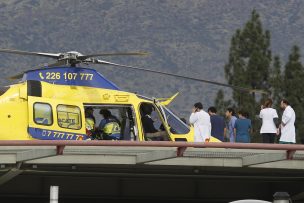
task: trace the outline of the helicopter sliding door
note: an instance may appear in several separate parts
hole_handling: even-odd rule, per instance
[[[39,97],[28,96],[28,105],[29,119],[28,132],[30,136],[34,139],[49,140],[81,140],[89,138],[85,133],[85,126],[83,125],[84,115],[83,108],[80,107],[84,106],[79,102],[75,102],[67,100],[63,100],[43,98]]]

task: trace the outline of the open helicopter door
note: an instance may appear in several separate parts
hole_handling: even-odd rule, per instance
[[[158,100],[154,99],[154,101],[153,101],[155,105],[156,105],[161,116],[160,116],[164,130],[168,133],[168,139],[171,140],[170,131],[170,127],[168,125],[167,120],[165,114],[165,113],[162,106]]]
[[[64,100],[44,98],[35,96],[28,96],[28,110],[29,114],[28,131],[29,135],[34,139],[47,140],[79,140],[88,139],[88,137],[85,133],[84,116],[83,104],[79,102],[76,102],[68,100]]]
[[[167,98],[157,98],[157,99],[162,105],[167,106],[168,105],[178,96],[179,92],[177,92],[177,93],[172,96],[173,97]]]
[[[162,118],[164,123],[164,127],[169,134],[170,140],[175,141],[185,141],[192,142],[193,140],[193,135],[194,133],[193,128],[191,128],[183,121],[166,107],[162,104],[167,104],[154,99],[154,104],[158,107],[162,115]],[[177,94],[172,97],[173,99]]]

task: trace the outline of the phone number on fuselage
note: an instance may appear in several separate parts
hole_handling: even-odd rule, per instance
[[[39,72],[39,76],[42,80],[46,79],[47,80],[62,80],[60,79],[69,80],[84,80],[86,81],[91,80],[89,81],[93,80],[94,74],[90,73],[77,73],[63,72],[65,73],[57,72],[47,72],[45,73]]]

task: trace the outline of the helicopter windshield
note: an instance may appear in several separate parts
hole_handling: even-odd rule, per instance
[[[166,107],[165,106],[161,106],[161,107],[164,111],[168,125],[170,126],[170,129],[171,133],[176,134],[185,134],[189,133],[190,129],[188,125],[184,122],[170,110]]]

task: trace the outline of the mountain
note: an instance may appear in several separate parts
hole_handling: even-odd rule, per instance
[[[52,52],[56,53],[75,50],[85,54],[100,52],[131,51],[146,51],[151,54],[146,57],[108,57],[103,59],[118,63],[201,78],[226,83],[223,68],[228,59],[230,40],[236,29],[241,28],[250,17],[252,9],[256,9],[260,15],[264,28],[270,30],[272,38],[272,52],[286,61],[292,45],[297,44],[300,48],[304,47],[304,42],[302,38],[304,34],[304,0],[270,0],[266,1],[262,0],[155,0],[148,1],[138,0],[37,0],[2,0],[0,4],[0,48],[9,48],[29,51]],[[188,118],[192,106],[196,101],[201,101],[207,109],[212,104],[217,91],[222,87],[150,73],[122,69],[109,66],[94,65],[94,67],[124,90],[135,92],[152,97],[168,97],[177,92],[181,93],[171,105],[172,109],[182,117]],[[50,61],[43,58],[4,54],[0,54],[2,73],[0,80],[0,86],[14,83],[6,79],[10,75],[29,69],[34,66]],[[227,88],[222,88],[229,99],[232,90]]]

